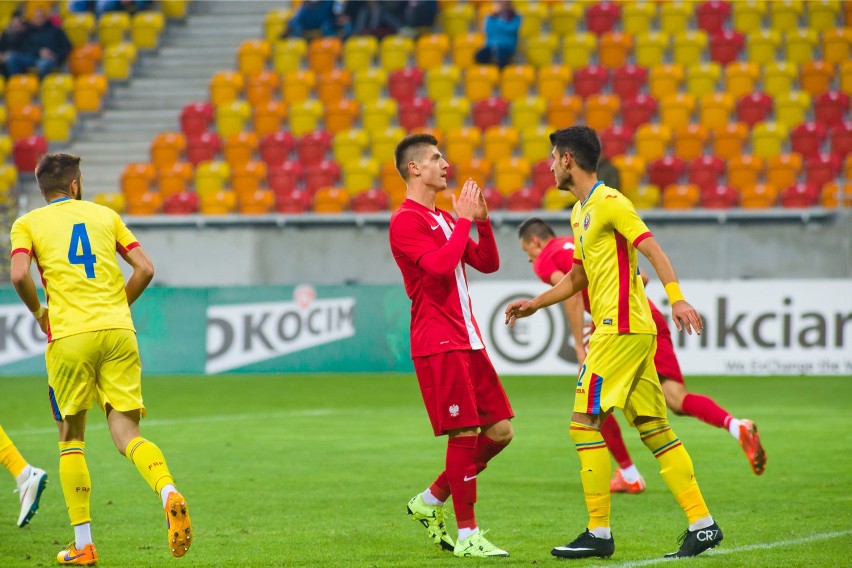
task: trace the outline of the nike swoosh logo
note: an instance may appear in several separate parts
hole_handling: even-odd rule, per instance
[[[430,224],[430,228],[433,230],[439,229],[440,225],[431,226]]]
[[[475,479],[477,476],[476,475],[469,477],[465,476],[463,479],[463,481],[467,482],[468,481]]]
[[[595,549],[589,548],[582,548],[562,547],[555,547],[556,550],[571,551],[590,551]]]
[[[69,556],[67,553],[64,557],[64,561],[69,562],[67,561],[72,561],[81,557],[85,555],[85,553],[82,553],[75,556]]]

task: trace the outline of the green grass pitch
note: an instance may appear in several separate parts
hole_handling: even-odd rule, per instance
[[[143,388],[149,411],[141,432],[160,446],[191,508],[195,542],[184,559],[172,559],[166,547],[165,524],[159,502],[130,463],[115,451],[99,411],[90,413],[86,453],[93,481],[92,503],[93,531],[102,566],[255,566],[354,567],[551,565],[633,567],[663,564],[657,559],[676,548],[676,536],[685,529],[686,520],[659,477],[655,461],[621,419],[629,447],[649,486],[641,496],[614,495],[612,523],[616,544],[615,557],[604,561],[558,561],[549,555],[551,547],[569,542],[583,529],[587,520],[578,473],[578,461],[567,433],[573,381],[563,377],[506,377],[504,381],[516,411],[514,442],[479,478],[477,518],[493,542],[511,552],[511,558],[482,561],[457,559],[428,542],[425,530],[404,514],[407,500],[427,486],[442,467],[445,441],[433,437],[412,375],[229,376],[213,377],[146,377]],[[687,417],[671,417],[673,427],[691,454],[705,498],[726,536],[720,548],[677,566],[729,567],[849,566],[852,541],[852,465],[850,446],[852,377],[777,377],[711,378],[688,378],[687,385],[695,392],[708,394],[737,416],[755,419],[768,452],[767,472],[761,478],[753,475],[740,448],[728,434]],[[45,378],[0,378],[0,421],[27,459],[47,470],[51,479],[33,523],[21,530],[14,525],[18,509],[13,480],[0,469],[0,566],[54,566],[56,552],[72,538],[59,481],[56,433],[47,401]]]

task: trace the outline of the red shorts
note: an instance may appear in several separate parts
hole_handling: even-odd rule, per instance
[[[652,314],[657,328],[657,348],[654,359],[656,369],[660,379],[669,379],[684,384],[684,379],[675,354],[671,335],[668,324],[660,311],[656,310],[652,310]]]
[[[459,350],[440,353],[430,356],[413,358],[414,367],[424,401],[435,435],[439,436],[453,429],[475,427],[494,423],[514,416],[507,395],[485,350]]]

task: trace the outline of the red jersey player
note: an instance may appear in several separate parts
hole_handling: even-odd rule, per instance
[[[754,423],[746,419],[737,419],[707,396],[687,392],[682,374],[674,350],[668,323],[657,307],[649,300],[651,314],[657,329],[657,348],[654,361],[668,408],[678,415],[689,415],[717,427],[727,429],[743,448],[755,474],[761,475],[765,469],[766,457]],[[556,237],[551,227],[544,221],[538,218],[529,218],[518,228],[522,247],[529,257],[536,275],[546,284],[555,285],[571,268],[574,252],[574,239],[570,236]],[[610,452],[620,468],[614,475],[610,484],[610,492],[640,493],[645,490],[645,482],[632,461],[623,440],[620,428],[612,413],[602,424],[601,431]],[[568,317],[575,339],[575,348],[578,354],[578,364],[582,365],[585,358],[585,349],[581,339],[579,345],[574,321],[582,321],[582,306],[589,312],[588,295],[583,290],[583,301],[579,301],[580,293],[569,299],[575,301],[576,305],[565,304],[566,312],[574,313]]]
[[[477,475],[511,440],[513,412],[501,383],[489,359],[472,311],[465,271],[466,264],[484,273],[493,273],[499,268],[499,257],[484,198],[475,181],[468,180],[453,203],[458,219],[435,207],[435,194],[447,188],[447,163],[437,146],[437,140],[429,134],[416,134],[404,138],[395,149],[395,165],[407,184],[407,198],[391,216],[389,234],[391,250],[402,274],[406,292],[411,300],[411,355],[424,402],[435,434],[448,436],[445,469],[429,488],[409,500],[408,513],[427,528],[434,542],[458,556],[490,557],[509,555],[488,541],[478,529],[474,515]],[[444,503],[452,495],[459,533],[455,543],[447,533],[444,524]],[[477,226],[478,243],[468,237],[472,224]]]

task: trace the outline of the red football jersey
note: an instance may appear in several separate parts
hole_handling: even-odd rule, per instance
[[[391,250],[402,274],[406,292],[412,302],[411,313],[411,357],[420,357],[453,350],[483,349],[484,345],[478,326],[474,318],[466,280],[465,263],[484,273],[495,272],[499,267],[499,257],[490,220],[476,222],[479,238],[478,244],[469,237],[471,221],[464,219],[455,220],[448,212],[438,209],[432,210],[407,198],[391,216],[389,234]]]
[[[551,277],[555,271],[559,271],[566,275],[570,271],[573,264],[574,249],[575,247],[573,237],[569,236],[557,237],[550,240],[533,263],[533,269],[536,275],[546,284],[551,285]],[[590,304],[587,289],[582,289],[582,294],[585,311],[590,313]]]

